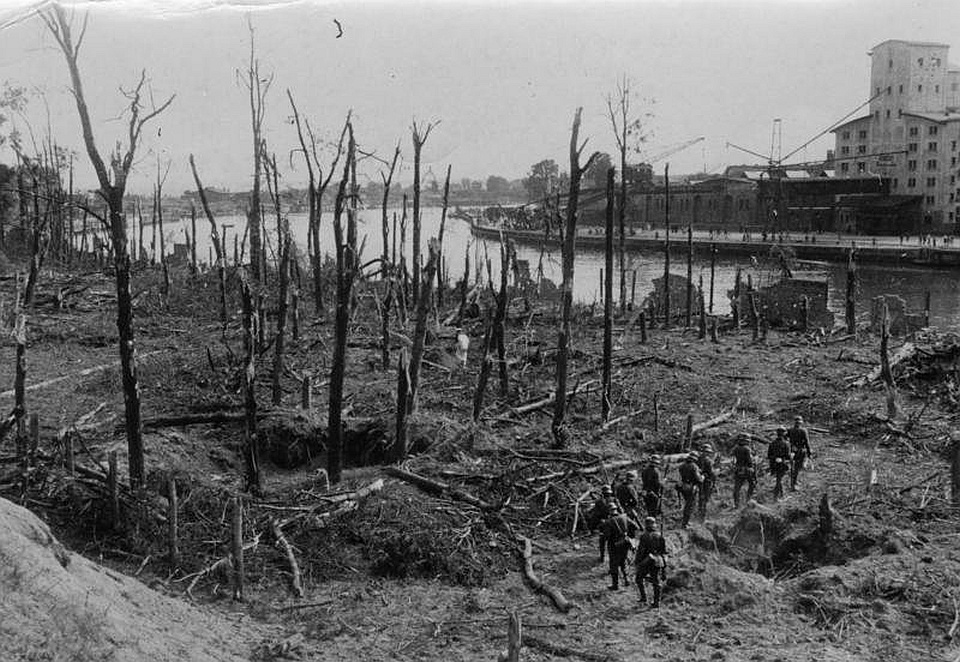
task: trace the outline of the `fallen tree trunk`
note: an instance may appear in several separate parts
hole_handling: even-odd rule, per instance
[[[555,392],[541,400],[514,408],[511,413],[515,415],[520,415],[543,408],[555,402],[556,396]],[[598,380],[591,380],[574,388],[566,394],[567,398],[571,398],[579,393],[588,393],[597,390]]]
[[[523,564],[523,573],[526,580],[533,589],[549,598],[557,610],[563,613],[567,613],[573,606],[565,597],[560,590],[543,582],[536,574],[533,569],[532,546],[530,539],[523,536],[517,536],[517,540],[522,546],[520,552]]]
[[[889,360],[888,369],[891,371],[897,365],[913,355],[916,350],[915,344],[906,341]],[[872,370],[866,375],[854,381],[852,385],[856,387],[861,387],[869,383],[875,382],[880,378],[883,371],[883,366],[879,365]]]
[[[453,487],[446,483],[425,477],[394,467],[384,467],[383,472],[390,476],[413,485],[428,493],[438,496],[448,496],[453,499],[473,506],[482,510],[489,511],[498,510],[497,506],[470,494]]]
[[[692,425],[691,438],[695,437],[704,431],[720,424],[728,420],[735,415],[741,402],[740,397],[728,411],[718,415],[702,423]]]
[[[299,566],[292,547],[284,535],[278,522],[276,519],[271,519],[270,522],[272,532],[276,542],[283,550],[285,554],[291,570],[291,586],[295,597],[302,598],[304,594]]]

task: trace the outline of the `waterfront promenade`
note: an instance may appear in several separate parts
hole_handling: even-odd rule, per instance
[[[765,242],[760,232],[723,234],[701,230],[692,232],[694,249],[701,256],[715,245],[718,255],[746,255],[765,256],[775,247],[789,248],[797,259],[810,261],[845,262],[850,249],[854,248],[858,262],[910,266],[941,267],[960,267],[960,238],[947,246],[940,236],[922,242],[918,237],[874,236],[867,235],[784,233],[782,242],[779,235],[772,239],[769,234]],[[497,239],[501,232],[518,242],[530,245],[539,245],[543,238],[543,231],[528,231],[473,224],[472,231],[474,235],[488,239]],[[633,251],[663,251],[665,236],[663,230],[655,231],[638,230],[626,236],[626,249]],[[582,228],[578,230],[577,245],[594,250],[604,250],[605,234],[597,228]],[[670,233],[671,253],[683,254],[686,250],[687,234],[686,229]],[[554,233],[550,242],[555,246],[559,238]]]

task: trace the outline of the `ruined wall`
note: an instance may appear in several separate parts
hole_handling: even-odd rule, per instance
[[[871,301],[871,309],[870,328],[872,332],[879,334],[881,330],[883,305],[885,301],[888,313],[888,325],[890,336],[905,336],[927,326],[927,319],[924,313],[912,313],[907,311],[904,299],[896,295],[888,295],[875,296]]]
[[[834,323],[834,315],[827,307],[828,287],[827,282],[810,280],[786,278],[772,285],[756,289],[758,310],[761,316],[767,320],[772,328],[800,328],[802,324],[801,300],[804,295],[808,298],[808,308],[809,324],[811,328],[820,327],[831,329]],[[740,296],[741,317],[747,325],[750,320],[750,306],[749,295],[744,288]]]

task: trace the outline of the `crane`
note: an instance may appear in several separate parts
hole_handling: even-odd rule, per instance
[[[682,151],[693,145],[705,140],[705,137],[701,136],[693,139],[688,140],[673,146],[662,152],[650,158],[645,160],[645,163],[651,165]]]

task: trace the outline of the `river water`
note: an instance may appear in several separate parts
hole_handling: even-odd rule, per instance
[[[880,294],[896,294],[904,298],[909,310],[922,311],[926,292],[931,294],[931,324],[943,328],[960,329],[960,271],[881,265],[859,265],[857,315],[869,313],[870,299]],[[465,253],[469,252],[472,272],[490,255],[494,277],[498,276],[499,248],[497,243],[473,238],[468,222],[447,217],[443,249],[451,282],[462,277]],[[750,258],[718,256],[715,275],[715,312],[728,313],[729,307],[726,291],[732,290],[737,267],[743,267],[753,275],[755,285],[767,285],[776,276],[764,269],[750,269]],[[602,251],[581,249],[576,260],[574,291],[575,300],[586,303],[603,300],[600,288],[604,257]],[[639,302],[652,287],[652,280],[663,275],[663,257],[661,252],[630,252],[627,267],[637,271],[636,297]],[[829,284],[829,305],[842,321],[846,274],[844,265],[822,263],[815,266],[809,277],[802,270],[794,275],[801,277],[827,278]],[[382,244],[380,210],[365,210],[360,213],[359,241],[366,241],[361,261],[366,262],[380,255]],[[425,255],[427,241],[438,234],[441,212],[439,208],[422,209],[422,242]],[[234,236],[243,234],[246,222],[243,216],[218,217],[218,223],[226,226],[227,253],[232,256]],[[168,252],[172,252],[174,242],[184,243],[189,218],[164,224]],[[289,214],[289,220],[297,245],[306,254],[307,230],[307,214]],[[548,249],[543,260],[544,277],[560,282],[560,254],[557,248]],[[208,224],[202,216],[197,218],[198,236],[198,259],[206,262],[211,244]],[[693,272],[694,282],[703,275],[705,294],[709,291],[709,258],[706,254],[694,257]],[[535,277],[540,254],[537,246],[517,245],[518,259],[529,261],[531,273]],[[334,246],[331,214],[325,214],[322,221],[321,244],[324,251],[333,254]],[[671,255],[671,273],[686,275],[685,257]],[[269,251],[276,245],[276,225],[268,215],[266,231]],[[407,238],[408,264],[412,233],[408,223]],[[149,246],[151,229],[145,229],[144,243]],[[618,281],[614,282],[615,297],[618,290]],[[628,298],[630,294],[630,279],[628,274]]]

